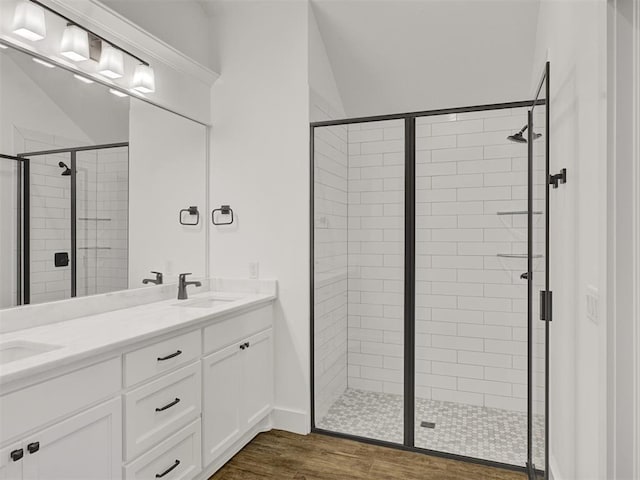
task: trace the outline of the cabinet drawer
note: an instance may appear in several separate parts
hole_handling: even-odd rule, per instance
[[[201,352],[201,336],[200,329],[164,340],[132,352],[125,354],[125,386],[128,387],[167,371],[179,365],[186,364],[198,358]]]
[[[199,416],[201,411],[201,370],[200,361],[166,375],[125,395],[125,406],[126,458],[130,460],[144,451],[163,440],[171,434]]]
[[[0,397],[0,444],[36,428],[44,426],[56,419],[72,413],[97,402],[119,393],[121,388],[121,361],[118,357],[43,382],[11,393]]]
[[[145,480],[159,478],[166,480],[189,480],[195,477],[201,470],[201,428],[200,421],[196,420],[136,460],[125,466],[125,480]]]
[[[204,331],[204,350],[206,354],[220,349],[240,340],[246,339],[247,337],[271,327],[273,322],[273,306],[270,304],[260,308],[218,322],[205,328]]]

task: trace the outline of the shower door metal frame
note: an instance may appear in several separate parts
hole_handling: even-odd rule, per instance
[[[528,332],[528,420],[527,471],[530,480],[535,480],[539,478],[547,479],[549,470],[549,381],[550,349],[549,345],[550,335],[550,323],[553,319],[552,294],[550,287],[550,186],[552,178],[550,172],[550,62],[546,61],[536,92],[532,108],[528,113],[528,168],[529,172],[528,185]],[[545,105],[545,130],[544,134],[545,142],[544,149],[545,161],[545,244],[544,255],[545,269],[544,290],[539,292],[540,298],[536,299],[534,289],[533,256],[533,218],[534,214],[533,197],[533,139],[534,131],[533,113],[537,105]],[[535,387],[533,383],[533,368],[535,368],[533,357],[533,324],[538,321],[545,321],[544,396],[545,405],[544,432],[544,469],[536,468],[534,461],[533,442],[533,391]],[[540,301],[541,311],[541,318],[533,318],[533,305],[536,300]],[[541,93],[545,98],[540,99]]]
[[[16,204],[17,208],[16,223],[16,250],[17,254],[16,265],[16,305],[20,305],[24,304],[24,299],[30,297],[30,270],[29,266],[30,258],[30,253],[28,248],[23,247],[30,244],[30,187],[29,182],[24,180],[29,179],[29,159],[21,156],[15,156],[0,154],[0,159],[12,160],[17,162],[18,170],[16,182]]]
[[[24,211],[24,242],[22,246],[24,271],[22,282],[18,279],[18,284],[22,283],[23,292],[22,304],[30,304],[30,275],[29,254],[30,250],[29,221],[30,216],[29,207],[30,184],[29,163],[30,157],[61,154],[70,154],[70,202],[71,264],[71,298],[75,298],[77,294],[77,188],[76,179],[77,153],[81,152],[116,148],[129,147],[129,142],[118,142],[114,143],[67,148],[63,148],[29,152],[18,154],[16,158],[23,160],[24,167],[23,180],[24,187],[23,196],[26,207]]]
[[[525,466],[520,466],[446,452],[422,448],[414,446],[415,400],[415,122],[418,117],[434,116],[457,113],[463,113],[545,105],[547,100],[534,100],[449,108],[424,111],[313,122],[310,123],[310,197],[310,228],[309,232],[310,244],[309,270],[310,290],[310,401],[311,412],[310,419],[312,432],[366,443],[488,466],[529,473],[529,460],[524,458]],[[404,420],[403,431],[404,440],[402,444],[317,428],[315,422],[315,341],[314,328],[315,284],[314,280],[315,234],[314,174],[315,162],[314,140],[315,128],[382,121],[387,120],[404,120],[405,162],[404,290]],[[528,445],[531,437],[528,430]],[[537,474],[543,473],[536,469]]]

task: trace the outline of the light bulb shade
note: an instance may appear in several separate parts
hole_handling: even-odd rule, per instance
[[[107,44],[103,44],[98,70],[100,74],[112,79],[116,79],[121,78],[124,74],[124,57],[123,52]]]
[[[89,46],[88,33],[76,25],[69,25],[64,29],[61,45],[61,54],[73,61],[77,62],[89,59]]]
[[[43,8],[26,0],[18,4],[14,13],[13,23],[12,27],[14,33],[32,41],[42,40],[46,35],[45,13]]]
[[[134,74],[132,85],[132,89],[136,90],[142,93],[150,93],[155,92],[155,78],[153,69],[147,65],[141,64],[136,67]]]

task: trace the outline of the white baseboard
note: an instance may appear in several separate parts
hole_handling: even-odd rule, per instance
[[[307,412],[281,408],[274,408],[271,414],[271,420],[274,429],[282,430],[303,435],[310,433],[310,420]]]

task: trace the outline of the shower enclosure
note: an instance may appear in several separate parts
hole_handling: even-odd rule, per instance
[[[548,332],[551,309],[548,272],[548,113],[547,64],[536,100],[375,117],[317,122],[311,125],[312,181],[311,269],[312,427],[315,431],[526,471],[531,478],[544,478],[546,467]]]
[[[3,287],[0,308],[49,301],[126,289],[128,284],[128,142],[42,150],[21,153],[15,156],[0,154],[0,213],[4,225],[0,247],[2,254],[0,273],[3,285],[12,285],[11,289]]]

